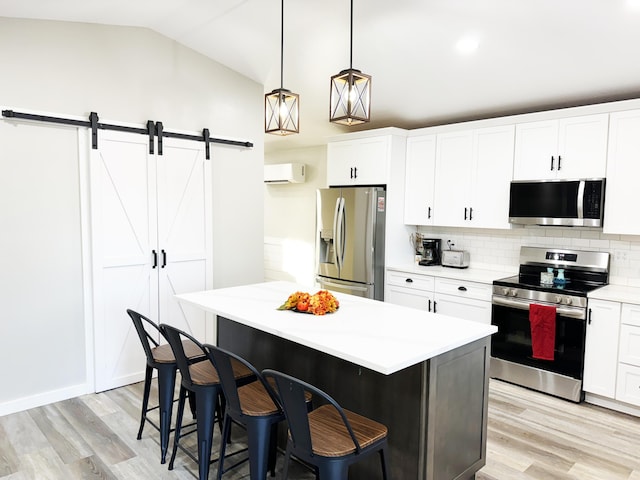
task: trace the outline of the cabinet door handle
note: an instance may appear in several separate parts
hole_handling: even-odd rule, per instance
[[[467,220],[467,207],[465,207],[464,212],[464,220]]]
[[[561,169],[561,157],[562,156],[558,155],[558,166],[557,170],[560,171]]]
[[[167,255],[165,250],[163,249],[161,250],[162,256],[162,263],[161,268],[165,268],[165,267],[167,263]]]
[[[458,289],[460,291],[467,291],[467,288],[464,286],[459,286]]]
[[[354,176],[353,177],[355,180],[357,177],[357,167],[353,167]]]
[[[588,323],[590,326],[592,319],[592,310],[590,307],[588,310]]]
[[[432,218],[431,217],[431,207],[428,207],[428,219]]]
[[[413,283],[413,280],[410,278],[408,278],[404,281],[407,283]]]
[[[431,299],[428,299],[428,311],[431,312],[431,303],[432,303]]]
[[[437,313],[437,307],[436,309],[437,303],[434,299],[433,304],[433,313]]]
[[[154,250],[152,250],[153,261],[152,268],[153,269],[155,269],[158,265],[158,259],[157,252]]]
[[[353,179],[353,167],[350,167],[350,179]]]
[[[469,209],[469,219],[471,222],[472,218],[472,214],[473,210],[471,206]]]
[[[554,156],[551,156],[551,165],[550,170],[553,171],[554,169]]]

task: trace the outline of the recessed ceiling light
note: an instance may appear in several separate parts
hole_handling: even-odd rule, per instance
[[[466,55],[474,53],[478,49],[479,43],[478,37],[474,35],[466,35],[461,37],[456,44],[456,50],[461,54]]]

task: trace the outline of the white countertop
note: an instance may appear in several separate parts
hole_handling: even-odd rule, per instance
[[[340,293],[332,292],[340,303],[340,308],[334,313],[322,316],[277,310],[290,294],[298,290],[314,294],[317,289],[288,282],[268,282],[256,284],[176,295],[176,299],[237,322],[340,358],[383,374],[391,374],[459,347],[491,335],[497,331],[497,327],[462,319]]]
[[[625,303],[640,304],[640,288],[636,287],[621,285],[613,285],[611,284],[588,293],[588,298],[593,299],[605,300]]]
[[[393,270],[418,274],[430,275],[436,277],[442,277],[470,281],[491,284],[493,281],[515,275],[519,272],[517,267],[508,271],[502,270],[492,270],[477,268],[471,266],[467,268],[462,269],[438,266],[421,266],[414,263],[408,263],[400,265],[388,265],[386,270]]]

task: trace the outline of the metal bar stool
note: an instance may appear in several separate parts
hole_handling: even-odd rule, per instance
[[[390,480],[387,458],[387,426],[343,408],[325,392],[301,380],[277,371],[267,369],[262,372],[265,379],[275,381],[277,391],[289,428],[282,479],[287,480],[290,457],[294,456],[306,464],[314,467],[317,476],[322,480],[347,480],[349,465],[377,452],[380,456],[383,480]],[[323,404],[309,412],[305,400],[305,392],[309,392]]]
[[[169,464],[169,470],[173,469],[178,447],[198,464],[199,474],[199,480],[208,480],[209,466],[219,458],[211,459],[211,451],[213,436],[213,429],[216,417],[221,423],[220,404],[222,389],[218,373],[209,359],[195,364],[190,364],[187,357],[183,346],[186,339],[194,343],[202,354],[208,356],[202,344],[188,333],[166,324],[161,324],[160,329],[164,334],[171,347],[181,374],[181,384],[172,455]],[[196,401],[196,429],[182,433],[182,420],[187,392],[194,393]],[[234,363],[234,377],[239,383],[250,382],[256,379],[253,372],[240,363]],[[195,432],[197,436],[197,457],[187,449],[180,445],[180,438]],[[226,444],[226,437],[223,437],[222,444]]]
[[[142,407],[140,424],[137,439],[141,439],[144,426],[147,421],[160,432],[161,464],[165,464],[171,429],[171,421],[177,364],[170,345],[166,344],[161,344],[147,331],[148,327],[157,334],[157,338],[164,337],[158,325],[143,315],[131,309],[126,309],[127,313],[132,320],[146,356],[146,366]],[[190,363],[207,360],[205,354],[190,341],[185,341],[183,347],[186,357]],[[158,405],[149,409],[148,405],[154,368],[158,373]],[[148,413],[159,408],[159,425],[155,424],[153,420],[149,418]]]
[[[224,413],[224,421],[222,438],[229,438],[232,421],[246,429],[248,440],[248,458],[250,465],[250,480],[265,480],[268,469],[275,477],[275,467],[277,440],[277,424],[286,418],[271,388],[268,388],[262,376],[248,361],[230,352],[206,343],[204,347],[219,374],[223,391],[226,399],[226,407]],[[255,374],[256,380],[248,384],[239,386],[235,379],[232,364],[234,360],[241,363]],[[225,470],[224,465],[226,442],[222,442],[218,467],[217,480],[221,480],[223,473],[235,467],[248,459],[237,463]]]

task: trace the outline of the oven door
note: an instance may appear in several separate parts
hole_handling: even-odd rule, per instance
[[[554,352],[554,361],[533,359],[531,332],[531,327],[529,319],[529,302],[515,299],[494,296],[492,302],[492,324],[498,326],[498,332],[492,336],[491,345],[491,353],[492,357],[537,369],[544,370],[581,380],[583,376],[586,324],[586,309],[577,307],[556,306],[556,334]]]

